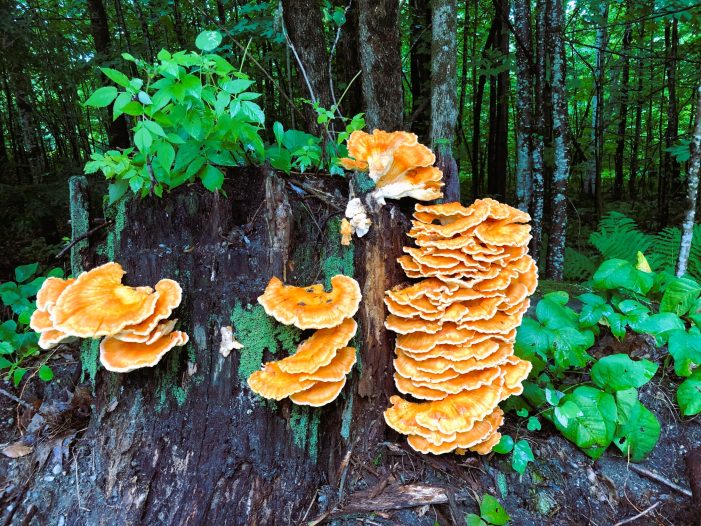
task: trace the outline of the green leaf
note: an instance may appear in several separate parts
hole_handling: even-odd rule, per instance
[[[132,101],[132,95],[127,92],[121,92],[117,97],[114,102],[113,109],[113,120],[115,120],[124,113],[123,108]]]
[[[276,121],[273,125],[273,131],[277,145],[279,146],[283,143],[282,142],[284,135],[284,131],[283,126],[280,122]]]
[[[676,396],[680,409],[682,415],[687,416],[692,416],[701,413],[701,371],[695,371],[692,375],[681,383],[677,391]]]
[[[17,367],[14,371],[12,377],[13,375],[13,382],[15,387],[17,387],[27,372],[27,368]]]
[[[97,107],[99,108],[108,106],[117,96],[118,92],[117,88],[113,86],[105,86],[95,91],[88,99],[85,103],[86,106]]]
[[[603,262],[591,278],[595,289],[608,290],[623,288],[641,294],[646,294],[651,288],[654,282],[654,278],[653,274],[641,271],[635,268],[629,261],[620,259],[611,259]]]
[[[677,375],[684,377],[688,377],[692,375],[692,370],[701,365],[701,334],[692,334],[682,329],[673,331],[669,337],[668,350],[674,359],[674,368]]]
[[[527,426],[526,426],[529,431],[537,431],[541,429],[541,424],[539,419],[535,416],[530,416],[527,422]]]
[[[618,423],[614,439],[614,443],[628,459],[634,462],[640,462],[653,450],[660,436],[660,425],[655,415],[646,408],[638,399],[637,389],[630,389],[616,392],[616,397],[618,416]]]
[[[667,284],[660,305],[660,312],[671,312],[679,316],[683,316],[689,312],[698,298],[701,291],[701,286],[693,280],[686,278],[676,278]]]
[[[512,457],[512,466],[514,470],[520,474],[524,474],[529,462],[533,462],[535,459],[529,444],[526,440],[520,439],[514,446]]]
[[[648,360],[641,360],[635,361],[625,354],[617,354],[607,356],[597,361],[593,366],[591,370],[591,377],[593,382],[598,386],[607,391],[612,392],[630,389],[631,388],[638,388],[646,384],[654,375],[658,369],[658,365]]]
[[[246,79],[236,79],[228,81],[223,84],[222,89],[223,89],[232,95],[237,95],[245,91],[249,87],[254,84],[254,81]]]
[[[560,405],[554,409],[554,423],[563,436],[578,446],[591,458],[596,459],[600,457],[613,439],[616,427],[617,415],[616,403],[612,395],[596,388],[585,386],[580,386],[563,398]]]
[[[45,365],[42,365],[39,369],[38,371],[38,375],[41,380],[47,382],[52,380],[54,376],[54,374],[52,370],[49,366]]]
[[[631,325],[636,332],[644,334],[649,334],[655,337],[658,345],[662,345],[667,342],[671,334],[677,331],[683,331],[685,327],[684,323],[676,314],[665,312],[655,314]]]
[[[465,516],[466,526],[487,526],[487,524],[477,515],[473,513],[471,513]]]
[[[19,266],[15,268],[15,279],[18,283],[22,283],[30,278],[37,272],[39,266],[39,262],[30,264]]]
[[[196,37],[195,44],[198,49],[208,52],[213,50],[219,46],[222,40],[222,35],[217,31],[203,31]]]
[[[10,361],[2,356],[0,356],[0,370],[5,369],[9,369],[13,366],[13,362]]]
[[[524,318],[521,325],[517,330],[515,345],[515,350],[520,357],[530,360],[532,356],[539,355],[543,360],[547,359],[547,352],[550,346],[550,341],[549,334],[539,322],[530,318]]]
[[[161,126],[155,121],[147,120],[143,121],[143,125],[151,134],[162,137],[166,137],[166,134]]]
[[[565,305],[569,300],[568,294],[562,291],[546,294],[536,307],[536,318],[547,328],[554,329],[579,327],[579,317],[577,313]]]
[[[111,80],[117,84],[123,87],[127,88],[130,86],[129,79],[125,74],[117,70],[111,68],[101,67],[100,71],[104,74]]]
[[[484,495],[480,504],[480,516],[486,521],[496,526],[503,526],[508,522],[510,518],[509,516],[501,505],[498,500],[490,495]]]
[[[499,443],[494,446],[493,451],[499,454],[507,454],[512,451],[514,446],[514,442],[513,438],[509,435],[503,434],[500,439]]]
[[[584,367],[592,358],[586,351],[593,346],[595,339],[593,332],[589,330],[580,331],[572,327],[563,327],[553,332],[553,339],[552,344],[554,360],[558,367],[564,370],[573,367]]]
[[[127,191],[129,187],[127,180],[119,180],[109,185],[108,191],[109,199],[109,205],[113,204],[119,200]]]
[[[155,148],[156,158],[158,162],[164,170],[168,173],[170,173],[171,167],[175,158],[175,151],[173,147],[169,142],[163,141],[159,141]]]
[[[215,191],[221,189],[224,179],[224,174],[218,169],[211,165],[206,165],[200,174],[201,179],[203,184],[207,189],[211,191]]]
[[[13,346],[8,342],[2,341],[0,341],[0,355],[8,355],[13,354],[15,350]]]
[[[148,129],[142,126],[137,129],[134,135],[134,143],[139,150],[143,152],[148,152],[153,142],[152,136]]]

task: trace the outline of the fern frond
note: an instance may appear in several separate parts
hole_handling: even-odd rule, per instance
[[[641,231],[634,220],[619,212],[611,211],[603,216],[600,222],[598,231],[591,234],[589,238],[590,243],[599,251],[604,259],[618,258],[627,260],[634,264],[638,252],[647,253],[655,241],[654,237]]]
[[[569,281],[583,281],[589,279],[593,274],[597,267],[598,261],[594,258],[590,257],[575,249],[566,247],[565,254],[565,262],[564,269],[565,279]]]

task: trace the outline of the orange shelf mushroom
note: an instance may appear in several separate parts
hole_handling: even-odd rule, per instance
[[[338,274],[331,279],[332,290],[326,293],[321,283],[305,287],[286,286],[274,276],[258,300],[268,314],[282,323],[304,329],[317,329],[309,338],[299,344],[295,353],[283,359],[264,364],[261,370],[252,373],[247,381],[250,388],[264,398],[279,400],[289,397],[295,404],[319,407],[334,401],[344,387],[347,376],[356,362],[356,349],[347,345],[356,333],[358,324],[351,318],[357,311],[361,298],[360,287],[355,279]]]
[[[160,280],[154,288],[125,286],[121,282],[125,272],[118,263],[110,262],[82,274],[76,279],[48,278],[37,293],[37,306],[30,323],[31,328],[41,334],[39,341],[40,347],[47,349],[71,339],[104,337],[100,347],[100,359],[106,369],[116,372],[127,372],[144,367],[152,367],[173,347],[185,345],[189,337],[183,332],[173,330],[177,321],[169,318],[182,299],[182,289],[178,283],[169,279]]]
[[[537,269],[527,250],[530,234],[528,214],[491,199],[483,199],[466,208],[457,203],[430,205],[417,204],[409,236],[415,240],[417,247],[405,247],[405,255],[398,260],[408,277],[422,280],[407,286],[399,286],[386,292],[385,302],[389,313],[384,326],[397,333],[394,382],[400,393],[411,396],[420,402],[409,402],[396,395],[391,398],[392,406],[384,412],[387,424],[400,433],[407,435],[410,446],[420,452],[437,454],[474,452],[485,455],[499,442],[503,413],[497,405],[510,396],[522,393],[522,383],[531,371],[531,364],[515,356],[513,350],[516,331],[529,305],[529,297],[537,286]]]

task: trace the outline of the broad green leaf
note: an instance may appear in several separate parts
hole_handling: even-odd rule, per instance
[[[529,462],[533,462],[535,459],[529,443],[525,440],[521,439],[515,443],[512,455],[512,466],[514,470],[520,474],[524,474]]]
[[[578,446],[591,458],[596,459],[600,457],[613,439],[616,427],[617,411],[615,400],[611,394],[589,386],[580,386],[563,398],[560,406],[554,409],[554,423],[563,435]]]
[[[20,383],[23,378],[26,374],[27,373],[27,369],[22,367],[16,367],[12,375],[13,379],[13,382],[15,387],[19,386]]]
[[[123,180],[119,180],[109,185],[108,191],[109,199],[109,204],[113,204],[119,200],[127,191],[129,186],[127,181]]]
[[[125,74],[117,70],[111,68],[101,67],[100,70],[104,74],[111,80],[117,84],[123,87],[127,88],[130,86],[129,79]]]
[[[498,500],[490,495],[484,495],[480,504],[480,514],[482,518],[489,523],[496,526],[501,526],[506,525],[510,518],[509,516],[501,505]]]
[[[547,359],[547,352],[550,346],[550,340],[548,331],[537,321],[530,318],[524,318],[517,330],[515,345],[515,351],[521,358],[528,359],[536,355],[543,359]]]
[[[479,516],[473,513],[470,513],[465,516],[466,526],[488,526]]]
[[[635,361],[625,354],[616,354],[604,357],[599,360],[592,366],[591,373],[592,381],[598,386],[607,391],[612,392],[630,389],[631,388],[638,388],[646,384],[654,375],[658,369],[658,365],[648,360],[641,360]]]
[[[493,451],[499,454],[507,454],[512,451],[514,446],[514,442],[513,438],[509,435],[503,434],[500,439],[499,443],[494,446]]]
[[[19,266],[15,268],[15,279],[18,283],[22,283],[30,278],[37,272],[39,266],[39,262],[30,264]]]
[[[246,79],[236,79],[225,82],[222,86],[224,90],[232,95],[237,95],[245,91],[249,87],[254,84],[254,81]]]
[[[537,431],[541,429],[541,424],[539,419],[535,416],[530,416],[527,422],[527,426],[526,426],[529,431]]]
[[[113,120],[115,120],[124,113],[123,108],[132,101],[132,95],[127,92],[121,92],[117,97],[114,102],[113,107]]]
[[[677,391],[676,396],[680,409],[682,415],[687,416],[692,416],[701,413],[701,370],[697,370],[688,378],[682,382]]]
[[[219,46],[222,40],[222,35],[217,31],[202,31],[197,37],[195,41],[195,46],[200,50],[208,52],[213,50]]]
[[[166,137],[166,134],[161,126],[157,122],[148,120],[144,120],[143,125],[151,134],[162,137]]]
[[[159,141],[155,148],[156,157],[159,163],[164,170],[169,173],[172,165],[175,158],[175,151],[173,147],[169,142],[163,141]]]
[[[649,273],[636,269],[629,261],[620,259],[611,259],[603,262],[591,278],[595,289],[608,290],[623,288],[641,294],[646,294],[651,288],[654,282],[654,276]]]
[[[152,136],[148,129],[142,126],[137,129],[134,135],[134,143],[139,150],[143,152],[148,152],[153,142]]]
[[[673,331],[669,337],[668,350],[674,359],[674,368],[676,374],[683,377],[690,377],[694,368],[701,366],[701,335],[687,332],[682,329]]]
[[[15,349],[14,348],[9,342],[1,341],[0,342],[0,355],[6,355],[13,354]]]
[[[626,333],[626,328],[629,321],[627,317],[619,313],[613,312],[606,314],[602,323],[606,325],[610,328],[611,332],[617,339],[621,340],[625,337]]]
[[[693,306],[701,293],[701,286],[693,280],[686,278],[676,278],[668,283],[664,292],[660,305],[660,312],[670,312],[680,316],[687,314]]]
[[[682,330],[683,331],[685,327],[684,322],[675,314],[667,312],[663,312],[652,315],[636,323],[631,323],[631,327],[637,332],[643,334],[649,334],[655,337],[658,345],[662,345],[667,342],[673,332]]]
[[[617,391],[616,397],[618,416],[618,423],[614,440],[614,444],[620,449],[624,456],[634,462],[640,462],[653,450],[660,436],[660,425],[657,417],[638,401],[638,394],[636,389]]]
[[[47,382],[53,379],[54,375],[53,371],[50,367],[46,365],[42,365],[39,369],[38,371],[38,375],[41,380]]]
[[[215,191],[221,189],[224,179],[224,174],[218,169],[211,165],[206,165],[200,174],[201,179],[203,184],[207,189],[211,191]]]
[[[552,332],[553,337],[552,341],[553,355],[555,361],[559,368],[563,369],[567,369],[571,367],[584,367],[592,358],[586,351],[592,347],[595,341],[594,334],[589,330],[580,331],[572,327],[565,326]]]
[[[569,298],[566,292],[559,291],[545,295],[541,301],[536,305],[536,317],[546,328],[553,329],[559,329],[564,327],[575,328],[579,327],[579,315],[573,310],[565,305]]]
[[[113,86],[105,86],[95,91],[88,99],[85,103],[86,106],[97,107],[99,108],[108,106],[117,96],[118,92],[117,88]]]
[[[277,145],[279,146],[283,143],[282,142],[284,135],[284,131],[283,126],[280,122],[276,121],[273,125],[273,131]]]

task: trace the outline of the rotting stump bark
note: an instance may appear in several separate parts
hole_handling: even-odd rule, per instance
[[[334,505],[344,458],[361,437],[366,448],[385,438],[381,415],[391,388],[391,351],[383,327],[382,293],[395,280],[394,268],[406,222],[398,209],[385,209],[376,216],[375,235],[355,243],[355,268],[366,300],[358,316],[359,363],[339,399],[325,408],[301,408],[288,402],[264,402],[249,391],[242,371],[253,366],[244,351],[224,357],[219,352],[221,326],[230,325],[234,304],[253,305],[272,275],[286,274],[287,282],[299,285],[322,279],[339,266],[338,213],[313,196],[289,192],[284,180],[260,170],[246,170],[229,177],[224,195],[209,193],[196,186],[177,190],[161,199],[132,199],[117,207],[113,218],[115,226],[101,246],[91,238],[90,265],[116,260],[127,270],[126,284],[151,285],[166,277],[180,281],[185,297],[176,314],[190,337],[190,346],[170,352],[157,367],[122,375],[96,371],[94,413],[76,456],[80,498],[76,500],[73,485],[48,487],[37,473],[34,492],[20,506],[36,506],[38,496],[51,506],[37,506],[32,519],[47,525],[65,517],[66,524],[194,525],[217,524],[296,524]],[[328,177],[317,182],[329,194],[345,200],[345,189]],[[85,347],[84,367],[90,371],[96,358],[96,345]],[[272,358],[267,350],[262,361]],[[352,251],[348,260],[353,271]]]

